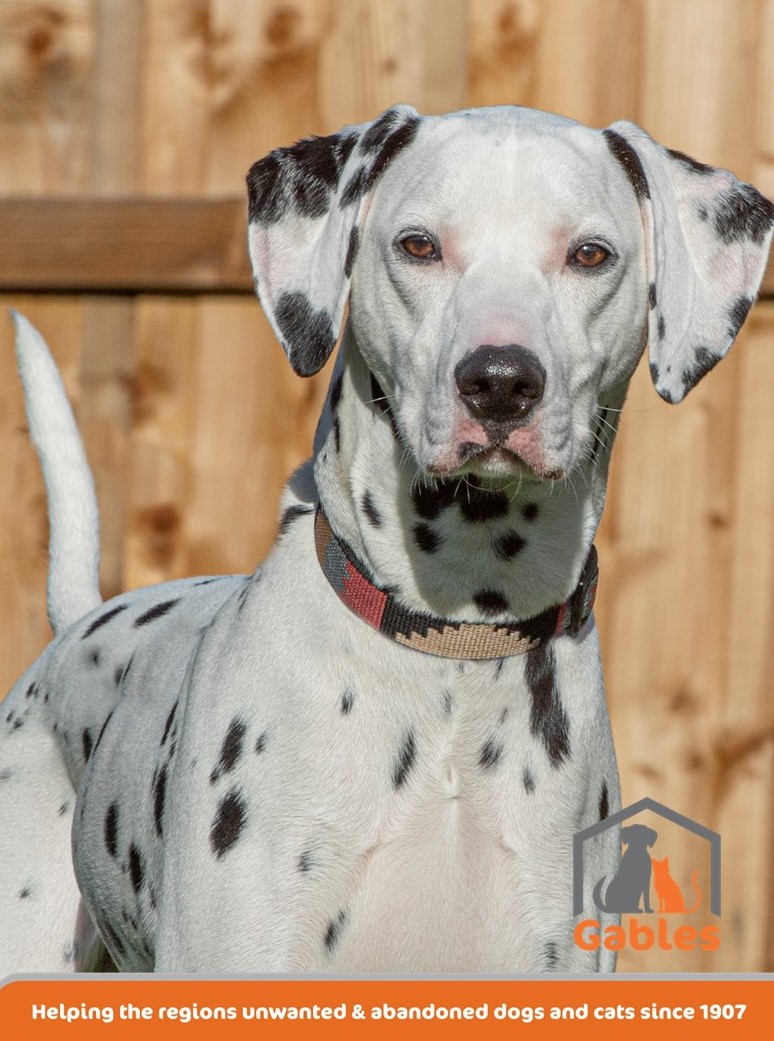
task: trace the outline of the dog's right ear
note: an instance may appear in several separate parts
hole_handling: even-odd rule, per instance
[[[258,294],[265,311],[295,371],[304,377],[314,374],[325,364],[338,338],[348,294],[350,278],[358,245],[359,223],[365,201],[391,160],[414,139],[421,117],[409,105],[390,108],[371,123],[347,127],[332,136],[306,138],[290,148],[279,148],[254,164],[247,175],[249,210],[249,250]]]

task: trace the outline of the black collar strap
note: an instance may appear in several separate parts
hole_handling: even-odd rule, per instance
[[[525,621],[492,623],[474,623],[454,621],[407,609],[388,592],[377,587],[367,575],[365,568],[347,545],[334,534],[322,507],[318,506],[315,521],[315,541],[318,559],[324,574],[339,597],[359,618],[397,642],[425,653],[456,659],[494,659],[523,653],[556,636],[577,633],[585,624],[593,609],[598,577],[597,552],[592,546],[577,587],[567,602],[549,608],[539,615]]]

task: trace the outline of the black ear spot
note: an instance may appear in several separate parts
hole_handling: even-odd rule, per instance
[[[749,184],[739,182],[721,195],[713,214],[713,225],[720,239],[727,244],[748,240],[761,246],[774,221],[774,205]]]
[[[611,152],[621,165],[633,188],[639,202],[650,197],[650,189],[641,159],[634,148],[617,132],[609,129],[604,129],[603,134]]]
[[[361,142],[361,150],[371,131],[375,131],[378,124],[384,121],[384,125],[375,133],[371,144],[366,147],[365,152],[373,155],[371,162],[367,162],[354,173],[344,190],[339,204],[343,208],[360,199],[369,191],[384,170],[400,151],[413,141],[418,129],[420,120],[418,116],[406,117],[399,116],[400,122],[395,126],[396,114],[391,110],[386,113],[365,133]]]
[[[741,327],[746,319],[753,304],[753,298],[746,296],[738,296],[729,310],[729,321],[728,330],[729,336],[735,339]]]
[[[693,364],[683,372],[682,378],[684,387],[686,393],[721,360],[722,355],[713,352],[703,345],[695,349]]]
[[[315,374],[325,363],[335,344],[336,338],[330,314],[326,309],[316,310],[303,292],[285,292],[280,297],[276,305],[275,318],[294,370],[301,376],[309,376]]]
[[[680,151],[672,149],[666,149],[669,156],[676,161],[686,169],[694,173],[705,175],[710,175],[715,173],[716,169],[710,165],[705,164]]]
[[[248,199],[248,213],[250,222],[268,226],[281,220],[290,208],[305,217],[321,218],[328,210],[337,187],[341,171],[357,139],[356,133],[343,133],[324,137],[309,137],[288,148],[276,149],[263,159],[254,163],[247,175]]]

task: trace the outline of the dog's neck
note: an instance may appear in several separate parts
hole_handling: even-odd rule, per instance
[[[566,600],[576,587],[598,525],[604,501],[609,459],[619,411],[605,411],[598,426],[596,451],[568,479],[558,482],[514,480],[511,485],[487,486],[473,479],[438,480],[423,476],[401,439],[390,411],[364,361],[352,334],[348,329],[335,368],[326,405],[316,434],[314,472],[320,499],[334,531],[362,562],[376,585],[393,593],[406,607],[446,618],[470,621],[524,620]]]

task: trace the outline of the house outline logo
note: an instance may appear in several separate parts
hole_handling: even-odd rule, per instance
[[[721,859],[720,850],[721,838],[719,834],[689,818],[650,798],[646,797],[573,835],[573,915],[578,916],[584,914],[584,846],[587,841],[647,810],[687,830],[708,842],[710,846],[710,911],[718,917],[721,913]]]

